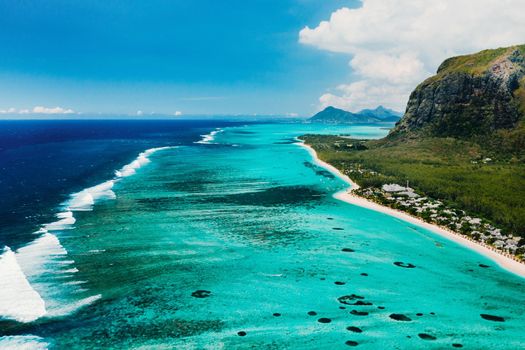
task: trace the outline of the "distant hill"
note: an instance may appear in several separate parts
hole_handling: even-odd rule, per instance
[[[364,109],[357,114],[364,116],[377,119],[381,122],[395,122],[399,121],[403,114],[401,112],[397,112],[393,110],[386,108],[382,106],[379,106],[375,109]]]
[[[444,61],[439,68],[436,75],[422,82],[412,93],[408,102],[405,114],[390,136],[406,135],[410,136],[421,135],[439,137],[451,137],[481,141],[487,144],[486,136],[499,138],[498,143],[519,143],[512,147],[522,147],[525,140],[524,116],[525,112],[525,45],[481,51],[474,54],[450,58]]]
[[[338,124],[374,123],[396,122],[400,120],[401,114],[392,110],[380,106],[375,109],[366,109],[356,113],[349,112],[344,110],[329,106],[309,119],[309,121],[315,123]]]

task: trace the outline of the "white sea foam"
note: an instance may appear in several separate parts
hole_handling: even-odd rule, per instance
[[[45,315],[49,317],[62,316],[73,312],[80,308],[101,298],[101,295],[89,295],[87,289],[80,287],[88,281],[77,281],[73,279],[78,270],[73,266],[75,262],[68,257],[68,252],[61,244],[54,232],[73,228],[76,220],[72,212],[79,211],[91,211],[96,201],[117,198],[112,189],[114,185],[121,178],[134,174],[138,168],[150,162],[148,157],[156,151],[167,149],[173,147],[162,147],[149,149],[143,152],[132,162],[115,173],[115,178],[73,194],[61,206],[66,210],[55,215],[58,220],[44,225],[34,233],[41,236],[15,252],[6,247],[4,251],[0,251],[0,318],[14,319],[20,322],[31,322]],[[2,337],[0,341],[13,343],[19,341],[23,345],[26,339],[22,337]],[[93,250],[92,253],[105,251],[103,250]]]
[[[73,281],[69,282],[66,282],[67,285],[79,285],[87,283],[87,281]]]
[[[25,275],[18,263],[15,254],[10,248],[5,248],[0,258],[0,315],[5,318],[12,319],[22,322],[31,322],[46,314],[45,302],[38,293],[32,288]]]
[[[76,221],[71,211],[67,211],[65,212],[61,212],[55,215],[60,220],[50,223],[46,224],[39,230],[35,233],[47,233],[50,231],[57,231],[69,229],[72,229]]]
[[[116,197],[115,193],[112,191],[115,181],[113,180],[109,180],[98,185],[91,187],[85,189],[77,193],[72,194],[70,199],[67,203],[68,209],[72,211],[91,211],[96,201],[103,199],[115,199]]]
[[[71,265],[72,261],[64,260],[67,256],[67,251],[60,243],[56,236],[48,232],[27,245],[17,250],[16,255],[18,261],[21,267],[28,277],[56,272],[54,268],[57,263],[69,262],[65,265]]]
[[[48,349],[49,344],[42,338],[37,336],[31,335],[21,335],[19,336],[8,336],[0,337],[0,349],[21,350],[43,350]]]
[[[195,142],[195,143],[200,144],[214,144],[213,141],[215,140],[215,136],[219,133],[224,131],[223,129],[217,128],[217,129],[205,135],[201,135],[202,137],[202,139],[200,140]]]
[[[53,317],[54,316],[60,316],[70,314],[85,306],[86,306],[102,298],[102,295],[98,294],[99,295],[90,296],[80,300],[70,303],[64,305],[59,309],[54,312],[49,312],[49,316]],[[83,292],[87,291],[88,290],[83,290]]]
[[[80,285],[85,281],[76,281],[72,279],[79,270],[72,266],[76,263],[68,257],[68,252],[60,243],[56,236],[48,232],[43,235],[29,244],[17,250],[15,255],[20,267],[25,273],[33,288],[45,302],[47,312],[44,314],[48,317],[62,316],[75,311],[79,308],[88,304],[100,298],[100,295],[90,296],[85,289],[81,290]],[[85,294],[81,296],[78,294]]]
[[[160,150],[168,149],[174,147],[159,147],[157,148],[152,148],[145,151],[139,154],[137,158],[132,162],[126,165],[121,169],[116,171],[115,174],[117,178],[125,177],[130,176],[136,173],[136,170],[145,165],[149,163],[150,161],[148,157],[154,153]]]

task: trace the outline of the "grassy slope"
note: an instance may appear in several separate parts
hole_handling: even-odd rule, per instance
[[[511,47],[485,50],[474,54],[452,57],[444,61],[440,66],[437,74],[429,78],[421,84],[429,84],[440,80],[445,75],[453,73],[464,73],[476,76],[486,73],[497,60],[510,54],[517,49],[525,56],[525,44]]]
[[[439,74],[458,72],[463,72],[478,76],[488,70],[495,60],[507,54],[510,54],[516,47],[511,48],[503,48],[484,50],[475,54],[454,57],[444,61],[439,70]]]
[[[486,218],[510,232],[525,236],[525,165],[521,162],[512,163],[507,161],[484,164],[480,162],[473,164],[472,160],[478,160],[491,155],[486,153],[475,144],[454,139],[432,138],[420,140],[409,140],[401,144],[395,143],[387,144],[383,141],[370,141],[366,143],[368,150],[356,150],[343,146],[353,142],[332,136],[307,136],[303,138],[318,151],[320,157],[343,171],[358,166],[380,172],[382,175],[359,175],[355,173],[350,175],[363,187],[392,182],[403,184],[409,179],[411,187],[434,198],[443,200],[453,207],[466,210],[468,213]],[[342,147],[334,147],[335,142],[341,143]]]

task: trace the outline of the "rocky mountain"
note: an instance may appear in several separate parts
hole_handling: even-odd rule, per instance
[[[318,123],[335,124],[374,123],[398,122],[402,114],[380,106],[375,109],[366,109],[356,113],[350,112],[330,106],[326,108],[309,119],[310,122]]]
[[[403,118],[397,124],[389,136],[410,135],[420,134],[441,137],[471,138],[480,136],[506,133],[513,137],[524,138],[515,134],[514,130],[522,129],[525,110],[525,45],[481,51],[475,54],[455,57],[445,60],[439,68],[436,75],[424,81],[412,92]]]
[[[382,106],[379,106],[375,109],[364,109],[357,114],[364,116],[374,119],[378,119],[381,122],[395,122],[399,121],[403,114],[395,111],[391,109],[386,108]]]

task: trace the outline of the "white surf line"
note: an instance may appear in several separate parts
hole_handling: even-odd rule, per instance
[[[224,131],[224,129],[220,128],[216,128],[215,130],[210,132],[210,133],[205,135],[201,135],[202,139],[198,141],[194,142],[194,143],[199,144],[215,144],[211,141],[214,141],[216,135]]]
[[[0,337],[0,349],[19,350],[46,350],[49,348],[49,344],[42,338],[37,336],[31,335],[17,335],[15,336],[8,336]]]
[[[7,246],[0,257],[0,315],[5,318],[12,319],[21,322],[31,322],[46,314],[45,302],[38,293],[33,288],[28,281],[24,273],[17,262],[15,255]]]
[[[70,195],[68,200],[61,204],[63,211],[56,214],[57,221],[41,225],[40,229],[34,233],[40,236],[14,252],[7,246],[0,251],[0,318],[12,319],[21,322],[31,322],[43,316],[59,316],[70,313],[101,298],[101,295],[95,295],[76,300],[68,305],[60,305],[60,302],[51,298],[66,287],[73,288],[69,293],[76,291],[84,281],[71,281],[52,286],[52,280],[42,283],[41,277],[59,274],[67,276],[71,276],[79,271],[74,266],[74,261],[67,258],[68,251],[61,245],[57,236],[51,232],[73,229],[76,221],[73,212],[78,211],[91,211],[96,202],[103,199],[115,199],[116,196],[112,189],[115,183],[124,178],[135,174],[138,169],[151,162],[148,157],[158,151],[177,147],[172,146],[147,149],[139,154],[135,160],[116,171],[113,179]]]
[[[397,218],[428,230],[450,240],[479,253],[493,261],[502,268],[525,279],[525,264],[519,262],[501,253],[488,245],[484,245],[448,229],[440,226],[428,223],[418,218],[404,212],[387,207],[358,196],[351,192],[360,187],[346,175],[342,173],[335,167],[319,159],[315,150],[310,146],[298,139],[298,145],[306,149],[310,154],[316,164],[326,169],[344,181],[351,186],[350,190],[346,189],[334,194],[333,197],[344,202],[380,212]]]

